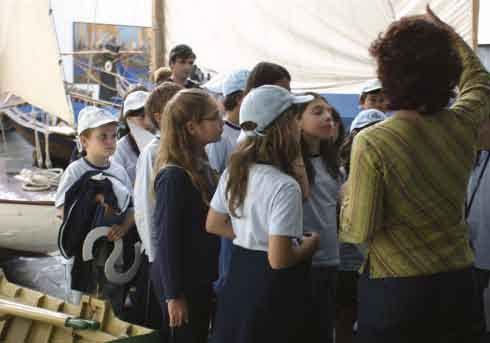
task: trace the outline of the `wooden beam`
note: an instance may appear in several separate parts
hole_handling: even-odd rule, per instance
[[[477,49],[478,45],[478,36],[479,16],[479,0],[473,0],[472,5],[472,19],[473,17],[472,26],[472,35],[473,41],[472,41],[474,50],[475,49]]]
[[[150,70],[152,74],[156,70],[166,64],[165,53],[166,55],[165,36],[165,29],[164,0],[152,0],[152,38],[151,61],[151,66]]]

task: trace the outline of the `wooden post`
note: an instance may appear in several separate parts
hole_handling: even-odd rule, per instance
[[[472,5],[472,19],[473,17],[472,25],[473,49],[477,50],[478,44],[478,36],[479,16],[479,0],[473,0]]]
[[[151,66],[150,70],[153,76],[153,72],[159,68],[165,65],[165,56],[166,52],[165,39],[165,25],[164,4],[164,0],[152,0],[152,43]]]

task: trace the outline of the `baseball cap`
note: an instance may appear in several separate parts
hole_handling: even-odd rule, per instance
[[[227,74],[223,73],[221,73],[214,76],[208,81],[202,85],[203,88],[214,94],[222,94],[224,81],[227,76]]]
[[[131,111],[139,110],[143,108],[144,108],[145,103],[149,96],[149,92],[143,91],[136,91],[131,93],[126,97],[126,98],[124,102],[124,115],[125,117],[127,113]]]
[[[247,81],[250,73],[250,71],[244,69],[240,69],[232,72],[227,75],[224,80],[222,86],[222,93],[225,97],[231,94],[236,92],[245,90]]]
[[[244,98],[240,110],[240,125],[247,122],[251,122],[257,125],[253,130],[244,130],[244,134],[248,136],[264,136],[263,131],[277,118],[285,111],[293,105],[312,101],[315,98],[311,95],[305,95],[297,96],[282,87],[274,85],[264,85],[250,91]]]
[[[79,136],[82,133],[86,130],[96,128],[111,123],[117,123],[118,121],[116,117],[106,110],[93,106],[87,106],[80,111],[78,117],[77,132]]]
[[[382,112],[378,110],[374,109],[367,109],[358,113],[358,114],[354,119],[351,124],[350,128],[350,132],[351,132],[355,129],[360,129],[369,125],[372,124],[382,121],[386,119],[386,115]]]
[[[377,79],[371,79],[373,80],[366,81],[363,85],[361,92],[361,94],[364,93],[369,93],[378,90],[382,89],[382,85],[380,81]]]

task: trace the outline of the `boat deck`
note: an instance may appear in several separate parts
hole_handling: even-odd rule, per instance
[[[0,203],[35,204],[53,206],[56,190],[36,192],[30,192],[22,190],[22,182],[14,177],[17,174],[24,168],[28,168],[32,167],[32,156],[33,148],[19,135],[14,131],[9,131],[6,135],[7,143],[2,142],[0,137]]]

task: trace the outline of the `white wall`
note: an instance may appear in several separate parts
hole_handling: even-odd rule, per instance
[[[81,22],[120,25],[142,26],[151,27],[152,20],[151,14],[152,0],[51,0],[51,5],[53,12],[60,50],[62,52],[73,52],[73,22]],[[65,73],[65,77],[68,82],[73,82],[73,60],[72,56],[63,56],[63,64]]]

